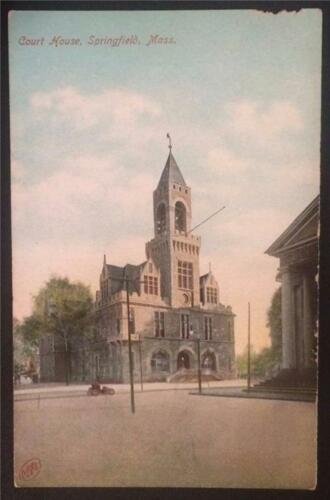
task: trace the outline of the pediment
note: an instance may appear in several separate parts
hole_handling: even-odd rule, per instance
[[[283,249],[298,245],[305,242],[317,237],[318,227],[318,217],[316,213],[313,218],[306,223],[302,228],[293,234],[291,238],[287,240],[287,242],[283,245]]]
[[[289,249],[299,246],[317,239],[318,235],[319,207],[319,196],[317,196],[306,208],[288,227],[274,242],[265,252],[269,255],[276,256]]]

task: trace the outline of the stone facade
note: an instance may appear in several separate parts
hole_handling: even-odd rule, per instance
[[[281,283],[282,319],[282,369],[289,370],[303,370],[315,367],[317,318],[317,289],[318,249],[319,205],[319,197],[316,197],[310,205],[303,211],[274,243],[269,248],[265,253],[279,258],[279,272],[277,278]]]
[[[201,362],[203,371],[214,372],[219,378],[233,378],[235,374],[234,329],[234,315],[230,307],[220,303],[219,285],[211,270],[205,276],[200,276],[199,261],[201,238],[191,231],[192,206],[191,201],[191,189],[187,186],[170,149],[169,155],[158,184],[153,194],[154,222],[154,237],[146,245],[146,260],[140,264],[121,267],[107,263],[105,255],[99,281],[100,287],[96,293],[95,308],[95,321],[97,328],[97,338],[86,347],[78,349],[73,345],[71,356],[71,379],[84,380],[99,377],[102,381],[129,382],[128,328],[130,330],[134,363],[134,378],[137,382],[142,377],[144,381],[164,380],[183,368],[197,370],[197,338],[200,337]],[[129,299],[129,310],[126,304]]]

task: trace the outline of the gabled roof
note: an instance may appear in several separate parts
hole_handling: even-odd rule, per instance
[[[125,289],[125,284],[124,277],[127,275],[129,279],[129,293],[136,292],[140,293],[140,269],[145,265],[145,261],[143,264],[137,265],[128,264],[123,267],[116,266],[107,264],[107,268],[110,279],[111,293],[112,294]]]
[[[272,256],[278,256],[281,252],[293,247],[295,247],[318,240],[318,227],[319,207],[320,199],[319,194],[298,216],[276,240],[272,244],[266,251],[265,253]]]
[[[168,158],[160,178],[158,185],[158,187],[163,186],[167,187],[171,184],[175,183],[180,185],[186,187],[186,184],[181,172],[171,151],[170,152]]]
[[[200,283],[201,283],[207,280],[208,277],[210,273],[207,273],[201,276],[200,277]]]
[[[209,271],[209,272],[201,276],[200,277],[200,286],[204,286],[205,283],[210,279],[214,280],[213,281],[213,284],[216,284],[217,286],[217,281],[215,277],[212,272],[213,271]]]

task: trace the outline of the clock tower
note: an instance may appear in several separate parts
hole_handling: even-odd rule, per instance
[[[201,241],[199,237],[192,234],[191,229],[192,210],[191,205],[191,189],[187,185],[172,153],[172,146],[170,141],[169,148],[169,154],[157,187],[153,194],[154,228],[154,238],[146,244],[146,250],[147,258],[151,257],[159,268],[161,276],[161,295],[173,307],[188,307],[200,305],[199,270],[199,254]]]

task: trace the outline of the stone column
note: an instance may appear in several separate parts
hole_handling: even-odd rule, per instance
[[[305,272],[303,279],[304,303],[303,301],[304,313],[304,367],[308,368],[313,365],[312,358],[313,334],[314,334],[313,327],[312,308],[313,280],[313,276],[311,272]]]
[[[291,275],[289,269],[287,268],[281,270],[282,282],[281,298],[282,316],[282,369],[289,369],[295,367],[294,344],[294,332],[292,302],[292,296]]]

